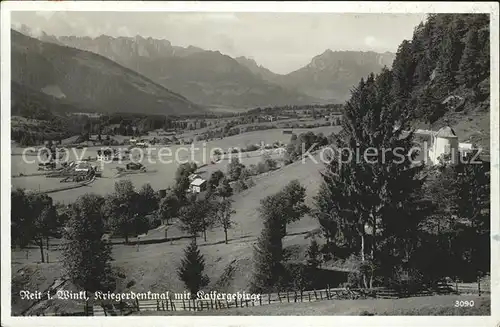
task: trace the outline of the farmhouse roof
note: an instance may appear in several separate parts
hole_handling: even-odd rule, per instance
[[[192,174],[188,176],[188,178],[190,181],[194,181],[194,180],[199,178],[201,177],[197,174]]]
[[[77,162],[76,167],[76,169],[87,169],[91,168],[91,165],[87,162]]]
[[[195,186],[199,186],[203,185],[206,181],[204,179],[200,178],[197,178],[195,179],[189,184]]]
[[[447,126],[445,126],[438,130],[437,134],[436,132],[436,137],[451,138],[457,138],[457,136],[455,132],[451,127]]]

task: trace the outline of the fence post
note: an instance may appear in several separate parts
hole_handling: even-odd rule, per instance
[[[155,300],[157,301],[157,311],[160,311],[159,300]]]
[[[288,304],[290,302],[288,289],[286,293],[287,299]]]
[[[319,291],[320,295],[320,299],[322,300],[323,299],[322,296],[322,291],[321,290]]]
[[[176,308],[172,299],[170,299],[171,310],[174,311],[176,311]]]
[[[300,301],[303,302],[303,289],[301,289],[300,292]]]
[[[136,298],[137,311],[140,311],[140,307],[138,298]]]
[[[458,282],[456,278],[455,280],[455,286],[456,292],[458,295]]]
[[[311,294],[309,291],[308,296],[308,301],[311,302]]]
[[[481,291],[480,282],[480,278],[479,274],[477,278],[478,286],[478,295],[481,296]]]
[[[259,296],[259,305],[262,306],[262,296]]]
[[[268,304],[272,303],[271,302],[270,297],[270,293],[268,293]]]
[[[278,297],[281,304],[282,302],[282,298],[281,300],[280,292],[278,292]]]
[[[186,309],[184,297],[182,299],[183,305],[183,309],[185,312]]]
[[[210,306],[212,310],[214,307],[213,299],[210,297]]]
[[[330,287],[328,283],[327,286],[327,299],[328,299],[332,298],[329,296],[331,296],[330,291]]]
[[[294,302],[297,302],[297,293],[298,292],[294,291]]]
[[[230,307],[227,297],[225,297],[226,307],[227,308],[229,308]]]
[[[316,301],[318,299],[317,295],[316,290],[314,290],[314,294]]]
[[[164,312],[165,310],[165,303],[162,299],[161,304],[162,302],[162,308]]]

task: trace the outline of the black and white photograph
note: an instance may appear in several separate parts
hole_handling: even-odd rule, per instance
[[[162,322],[191,324],[245,326],[287,324],[304,326],[335,325],[340,316],[349,316],[347,323],[370,325],[370,316],[455,316],[442,320],[418,320],[421,325],[496,326],[500,323],[500,277],[499,164],[498,2],[430,3],[224,2],[168,2],[2,1],[1,104],[2,326],[82,324],[103,325],[135,325]],[[418,318],[405,317],[384,325],[413,325]]]

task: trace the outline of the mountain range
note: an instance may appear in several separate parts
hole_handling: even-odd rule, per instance
[[[129,37],[113,37],[104,35],[94,38],[89,37],[63,36],[57,37],[43,33],[37,36],[37,42],[45,48],[59,49],[70,56],[80,50],[79,55],[90,58],[90,53],[97,54],[91,59],[101,62],[106,58],[117,63],[114,67],[119,67],[128,73],[122,75],[120,83],[105,83],[106,87],[101,87],[92,91],[94,100],[91,105],[111,111],[121,110],[114,103],[111,107],[109,100],[97,99],[94,93],[98,91],[102,93],[107,88],[108,98],[113,93],[123,96],[123,88],[110,89],[123,82],[128,85],[137,83],[131,79],[141,78],[157,92],[168,92],[176,104],[148,110],[152,113],[194,113],[201,107],[229,107],[234,109],[251,108],[259,106],[294,105],[321,103],[341,103],[350,97],[350,90],[361,78],[372,72],[378,72],[384,65],[391,66],[395,54],[385,53],[328,50],[312,59],[309,64],[293,72],[283,75],[277,74],[245,57],[233,58],[218,51],[205,50],[194,46],[182,47],[173,45],[167,40],[141,36]],[[110,74],[108,70],[97,70],[93,72],[97,81],[94,85],[88,78],[75,84],[88,83],[95,87],[112,76],[116,79],[116,74]],[[31,81],[22,80],[17,82],[56,95],[60,92],[50,84],[40,85]],[[46,69],[40,67],[33,61],[28,68],[25,62],[18,60],[13,57],[13,64],[35,71]],[[140,102],[143,108],[148,108],[150,102],[163,103],[157,100],[146,101],[139,97],[134,96],[134,101],[125,101],[129,104]],[[66,63],[81,65],[81,60],[61,60]],[[61,92],[72,98],[76,95],[67,90]],[[30,30],[24,26],[21,31],[26,34],[30,34]],[[82,101],[83,94],[78,94],[75,101]],[[107,76],[103,79],[96,76],[106,72]],[[79,76],[71,76],[75,81],[80,80]],[[88,97],[84,97],[85,103],[88,107]],[[179,101],[185,104],[186,108],[179,105]],[[138,73],[132,78],[133,71]],[[20,33],[16,33],[18,39]],[[157,87],[163,87],[161,91]]]
[[[390,68],[395,57],[395,54],[388,52],[383,53],[354,51],[333,51],[329,49],[319,55],[314,57],[309,64],[297,70],[285,75],[281,75],[275,74],[266,68],[258,65],[255,61],[244,57],[238,57],[236,60],[264,79],[282,86],[289,89],[293,89],[309,96],[321,99],[324,101],[342,102],[349,99],[351,87],[359,82],[360,78],[366,76],[372,72],[377,73],[385,66]]]
[[[123,112],[141,112],[146,111],[152,114],[181,114],[203,112],[202,107],[189,101],[182,95],[175,93],[132,70],[124,67],[107,58],[89,51],[84,51],[39,40],[20,33],[13,30],[11,34],[11,79],[13,83],[17,83],[16,90],[28,88],[31,92],[13,92],[13,100],[18,94],[32,95],[39,91],[62,101],[73,103],[78,107],[90,108],[96,111]]]

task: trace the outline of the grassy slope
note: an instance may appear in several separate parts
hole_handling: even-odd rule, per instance
[[[297,162],[284,168],[256,178],[256,185],[250,189],[234,196],[234,208],[237,212],[234,217],[234,221],[238,224],[229,233],[230,242],[226,246],[223,242],[223,232],[220,228],[209,232],[207,242],[199,237],[199,243],[206,260],[206,269],[211,282],[208,288],[215,288],[219,291],[239,291],[247,289],[251,271],[252,263],[253,244],[260,233],[261,227],[261,221],[256,212],[260,199],[276,192],[289,181],[295,178],[299,179],[307,188],[308,202],[311,203],[311,198],[316,192],[318,186],[319,178],[317,171],[321,166],[310,161],[305,164]],[[168,243],[141,245],[139,250],[134,246],[115,245],[113,249],[114,265],[124,271],[128,281],[132,280],[136,283],[131,289],[137,291],[183,291],[184,287],[178,279],[175,271],[188,240],[184,239]],[[17,276],[16,272],[23,267],[43,271],[47,279],[53,280],[61,275],[60,263],[49,264],[51,265],[28,263],[39,258],[39,250],[32,248],[29,261],[25,260],[22,252],[13,252],[13,262],[12,269],[13,279]],[[284,246],[299,245],[304,248],[308,242],[304,237],[303,233],[317,227],[317,223],[309,217],[305,217],[300,221],[289,226],[289,233],[284,242]],[[34,278],[29,281],[34,289],[45,289],[42,285],[36,286],[41,280]],[[51,263],[59,259],[59,251],[53,250],[50,255]],[[176,232],[170,230],[169,235]],[[20,280],[21,285],[25,283]]]
[[[214,311],[210,311],[209,315],[295,315],[299,316],[306,315],[419,315],[423,316],[432,315],[476,315],[481,316],[490,315],[491,311],[490,297],[485,296],[481,297],[477,296],[445,295],[441,296],[435,296],[408,298],[395,300],[391,299],[342,300],[338,301],[322,301],[307,303],[293,303],[275,304],[244,308],[237,308]],[[145,311],[138,314],[143,315],[207,315],[207,312],[191,312]],[[470,308],[455,308],[454,304],[456,300],[463,301],[474,300],[474,307]]]

